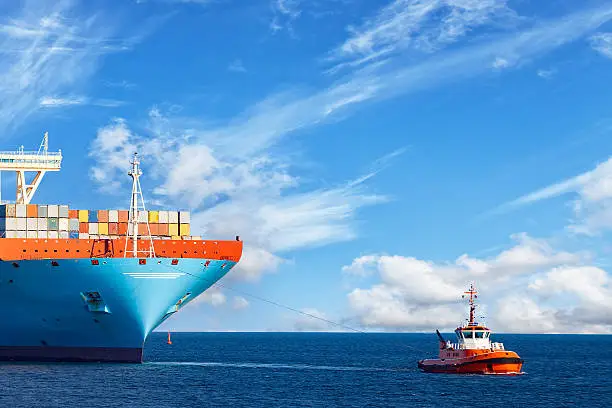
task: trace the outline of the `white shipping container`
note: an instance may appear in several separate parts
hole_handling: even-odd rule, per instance
[[[47,231],[48,227],[48,223],[47,218],[37,218],[37,230],[40,231]]]
[[[38,219],[36,218],[27,218],[26,221],[26,225],[27,231],[37,231],[38,229]]]
[[[118,210],[109,210],[108,215],[109,219],[108,221],[112,223],[114,223],[118,222]]]
[[[17,229],[17,219],[15,218],[6,218],[5,221],[5,225],[4,229],[8,231],[16,231]]]
[[[6,231],[5,233],[5,237],[8,238],[17,238],[17,232],[15,231]]]
[[[68,218],[69,216],[69,207],[66,205],[60,205],[59,208],[59,217],[62,218]]]
[[[98,234],[98,223],[89,223],[89,227],[88,230],[89,234]]]
[[[139,211],[138,214],[138,222],[141,223],[147,223],[148,221],[148,211]]]
[[[67,218],[60,218],[59,221],[59,231],[69,231],[69,219]]]
[[[190,222],[190,212],[186,211],[181,211],[179,214],[179,222],[182,224],[189,224]]]
[[[68,231],[60,231],[59,234],[59,238],[62,239],[69,239],[69,235]]]
[[[100,235],[100,237],[98,238],[103,239],[109,239],[111,238],[107,235]]]
[[[50,218],[58,218],[59,216],[59,206],[57,205],[48,205],[48,212],[47,216]]]
[[[90,234],[89,237],[89,239],[95,239],[93,240],[99,239],[99,236],[98,235],[94,235]]]
[[[168,214],[168,223],[173,224],[175,224],[179,222],[178,213],[177,211],[169,211]]]
[[[45,218],[47,217],[48,211],[48,206],[46,205],[39,205],[37,215],[38,213],[38,217]]]
[[[159,211],[158,222],[161,224],[165,224],[169,223],[169,216],[168,211],[162,210],[163,211]]]
[[[16,231],[16,238],[27,238],[27,234],[26,231]]]
[[[37,238],[41,239],[46,239],[48,238],[48,234],[47,231],[37,231]]]
[[[21,231],[26,231],[27,229],[27,227],[26,218],[16,218],[16,230]]]
[[[51,239],[57,239],[59,238],[59,234],[58,231],[48,231],[48,238]]]
[[[27,214],[27,206],[24,204],[16,204],[16,217],[21,218],[25,218]]]
[[[130,222],[130,224],[128,224],[128,235],[132,236],[133,232],[133,226]]]
[[[89,239],[89,234],[87,233],[79,233],[79,239]]]
[[[26,237],[29,239],[36,239],[37,237],[37,231],[27,231],[26,233]]]

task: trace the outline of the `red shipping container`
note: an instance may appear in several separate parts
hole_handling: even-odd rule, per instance
[[[108,210],[98,210],[98,222],[100,222],[104,223],[108,222]]]
[[[81,222],[80,224],[79,222],[79,232],[82,233],[88,233],[89,231],[89,223],[85,222]]]
[[[163,236],[168,236],[169,234],[169,229],[168,224],[157,224],[158,226],[158,235]]]
[[[69,210],[69,218],[78,218],[78,210]]]
[[[109,223],[108,228],[109,235],[117,235],[118,233],[118,223]]]
[[[129,219],[129,211],[125,210],[119,210],[118,213],[118,222],[121,223],[127,223]]]
[[[119,223],[118,226],[118,234],[121,235],[126,235],[128,231],[128,224],[126,223]]]

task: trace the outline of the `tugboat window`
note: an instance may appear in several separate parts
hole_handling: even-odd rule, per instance
[[[480,331],[476,331],[478,332],[475,332],[475,337],[478,338],[483,338],[484,336],[484,332]]]

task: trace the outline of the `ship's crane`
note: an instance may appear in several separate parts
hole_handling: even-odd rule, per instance
[[[62,156],[61,149],[57,152],[48,152],[48,132],[45,132],[40,146],[38,152],[30,151],[25,151],[22,145],[17,151],[7,152],[0,152],[0,175],[2,171],[15,171],[17,180],[16,185],[16,204],[29,204],[42,180],[47,171],[59,171],[61,168]],[[26,180],[26,172],[37,172],[30,184]]]

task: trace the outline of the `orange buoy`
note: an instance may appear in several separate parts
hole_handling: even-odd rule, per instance
[[[171,345],[172,344],[170,332],[168,332],[168,335],[167,344]]]

